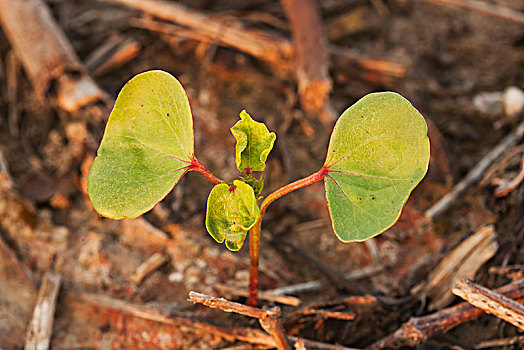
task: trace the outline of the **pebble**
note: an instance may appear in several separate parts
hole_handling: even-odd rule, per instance
[[[496,115],[502,112],[503,108],[502,102],[502,98],[503,94],[500,92],[482,92],[474,96],[473,100],[473,104],[476,110],[483,114],[488,115]]]
[[[511,86],[506,89],[503,94],[502,99],[505,114],[509,117],[513,117],[519,114],[524,108],[524,92],[517,87]]]
[[[516,116],[524,110],[524,91],[518,87],[510,86],[502,92],[481,92],[474,96],[473,100],[473,104],[476,110],[483,114],[493,116],[498,115],[503,113],[510,118]]]

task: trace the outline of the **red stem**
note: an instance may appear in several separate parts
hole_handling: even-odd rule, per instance
[[[260,207],[260,214],[256,224],[250,231],[250,257],[249,294],[247,302],[248,306],[257,306],[258,300],[258,273],[259,251],[259,247],[262,219],[268,206],[277,199],[291,192],[312,184],[323,179],[329,168],[323,167],[317,172],[309,176],[291,183],[278,189],[266,197],[263,201]]]
[[[213,174],[201,163],[194,157],[193,157],[189,166],[189,170],[191,171],[195,171],[203,175],[204,176],[211,182],[215,185],[217,185],[224,182],[218,178]]]
[[[265,198],[262,203],[260,207],[260,218],[262,218],[268,206],[277,199],[291,192],[296,190],[310,185],[314,183],[323,179],[325,175],[328,171],[328,167],[323,167],[318,171],[306,177],[293,182],[280,188],[276,190]]]
[[[328,167],[323,167],[317,172],[309,176],[291,183],[278,189],[266,197],[263,201],[260,207],[260,213],[255,225],[250,231],[250,257],[249,294],[247,302],[248,306],[257,306],[258,302],[258,276],[259,254],[259,250],[261,227],[262,219],[268,206],[277,199],[291,192],[312,184],[324,178],[328,171]],[[215,185],[217,185],[224,182],[213,174],[202,164],[194,157],[193,158],[187,170],[199,172]]]

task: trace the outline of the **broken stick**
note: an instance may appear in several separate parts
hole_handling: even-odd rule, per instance
[[[140,305],[131,303],[104,295],[98,294],[74,291],[65,291],[66,302],[69,298],[87,303],[95,307],[106,308],[144,319],[185,328],[203,330],[229,341],[242,341],[247,343],[269,348],[273,348],[276,346],[273,337],[263,331],[250,328],[235,328],[208,322],[196,317],[196,315],[189,313],[180,312],[165,304],[161,305]],[[301,338],[305,345],[320,349],[355,350],[350,348],[319,342]],[[289,340],[295,341],[299,338],[288,337]]]
[[[273,338],[278,349],[281,350],[290,350],[290,347],[280,321],[280,308],[275,308],[266,310],[241,304],[240,303],[232,302],[222,298],[217,298],[203,294],[191,291],[189,294],[189,300],[195,303],[199,303],[212,308],[218,308],[226,312],[232,312],[258,319],[262,328],[268,332]]]
[[[293,45],[290,40],[279,35],[259,30],[245,28],[240,21],[227,20],[214,15],[207,14],[187,7],[181,4],[159,0],[108,0],[108,1],[133,8],[160,19],[178,24],[176,26],[166,23],[155,23],[155,21],[143,20],[134,21],[135,26],[170,35],[180,36],[207,43],[216,43],[224,46],[228,46],[250,55],[262,61],[267,62],[286,72],[293,71],[293,58],[295,54]],[[404,64],[369,58],[350,50],[329,47],[328,51],[333,55],[335,60],[340,60],[346,64],[351,64],[360,68],[371,76],[364,74],[363,79],[375,81],[377,76],[382,76],[384,81],[404,76],[406,68]],[[180,26],[187,28],[184,32]]]
[[[287,66],[290,64],[289,59],[292,55],[292,45],[284,39],[274,35],[257,30],[244,28],[238,21],[225,20],[208,15],[192,9],[178,3],[159,0],[108,0],[111,2],[120,4],[137,9],[156,17],[167,21],[171,21],[183,26],[197,30],[207,40],[216,40],[228,46],[233,47],[265,61],[281,66]]]
[[[503,180],[498,178],[493,179],[492,184],[497,186],[494,193],[496,197],[502,197],[508,195],[512,191],[518,187],[524,180],[524,154],[521,160],[521,168],[519,172],[512,180],[508,181]]]
[[[329,94],[331,91],[333,83],[328,73],[329,63],[326,37],[316,3],[312,0],[280,0],[290,21],[293,39],[294,51],[294,64],[301,104],[308,113],[320,114],[321,119],[325,122],[331,122],[335,117],[333,109],[329,102]]]
[[[452,250],[428,275],[427,280],[420,283],[411,289],[412,294],[420,295],[423,294],[431,300],[428,306],[429,311],[437,310],[446,306],[455,298],[451,292],[454,285],[459,281],[466,278],[473,278],[479,269],[483,264],[494,256],[498,249],[498,244],[496,240],[496,234],[492,225],[488,225],[480,228]]]
[[[508,135],[487,154],[473,167],[461,181],[454,186],[452,190],[438,201],[424,213],[427,221],[433,221],[445,212],[468,188],[480,180],[483,175],[493,163],[499,159],[505,152],[517,144],[524,137],[524,122],[521,122],[515,130]]]
[[[79,292],[67,291],[65,296],[84,302],[88,303],[96,307],[111,309],[140,318],[150,320],[156,322],[194,329],[204,330],[210,333],[229,341],[235,341],[239,340],[248,343],[271,347],[275,346],[273,338],[261,330],[246,328],[234,328],[212,324],[195,318],[194,316],[175,311],[170,308],[152,307],[144,305],[133,304],[125,301],[98,294]]]
[[[301,304],[301,299],[291,296],[282,295],[282,294],[267,293],[264,291],[259,291],[258,295],[258,299],[263,300],[271,301],[282,304],[294,306],[297,306]],[[247,290],[240,289],[232,287],[219,283],[215,285],[216,289],[222,293],[228,293],[235,296],[248,297],[249,295]]]
[[[67,38],[53,18],[49,7],[41,0],[30,0],[20,1],[0,0],[0,24],[16,54],[21,61],[31,81],[38,96],[43,99],[50,96],[56,100],[59,107],[69,112],[74,112],[87,105],[106,98],[104,93],[89,76],[77,56]]]
[[[44,275],[31,321],[30,321],[26,337],[25,346],[25,350],[44,350],[49,348],[50,340],[52,333],[54,318],[54,314],[61,280],[60,276],[47,271]]]
[[[444,333],[461,324],[475,319],[484,314],[484,311],[475,307],[468,303],[464,302],[455,306],[444,309],[428,315],[411,319],[390,335],[372,344],[366,350],[374,350],[396,348],[403,346],[415,346],[422,343],[437,334]],[[495,291],[511,299],[519,299],[524,297],[524,278],[504,286]]]
[[[502,295],[466,279],[458,283],[452,290],[454,294],[462,298],[476,307],[481,309],[486,312],[494,315],[518,327],[520,330],[524,330],[524,307],[520,304]]]
[[[484,15],[500,19],[519,24],[524,25],[524,14],[520,12],[513,10],[509,8],[503,7],[493,4],[476,0],[427,0],[425,1],[432,2],[462,8],[480,13]]]
[[[141,283],[146,276],[161,266],[168,261],[167,257],[163,254],[158,252],[148,258],[137,267],[130,279],[137,285]]]

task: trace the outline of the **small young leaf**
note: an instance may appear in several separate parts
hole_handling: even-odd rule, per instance
[[[185,173],[193,157],[194,149],[193,123],[188,99],[183,88],[175,78],[166,72],[158,71],[149,71],[136,76],[125,85],[119,94],[109,118],[103,138],[90,172],[87,189],[93,206],[101,215],[115,219],[134,218],[149,210],[170,192],[173,187]]]
[[[242,180],[253,188],[255,195],[255,197],[258,197],[262,191],[264,186],[264,177],[262,176],[258,179],[251,174],[250,174],[245,177],[242,178]]]
[[[236,251],[240,249],[246,237],[247,233],[255,224],[258,218],[260,212],[256,200],[253,188],[242,181],[234,180],[233,184],[220,184],[215,186],[208,197],[206,217],[206,227],[211,236],[219,243],[226,241],[226,247],[232,251]]]
[[[265,163],[275,141],[276,136],[273,132],[269,132],[265,124],[253,120],[245,110],[240,113],[241,120],[236,123],[230,130],[237,141],[236,148],[236,165],[239,171],[246,173],[248,175],[253,171],[261,171],[265,170]]]
[[[422,115],[405,99],[396,93],[387,92],[369,94],[347,109],[338,120],[332,134],[324,167],[328,170],[325,177],[326,196],[334,230],[339,239],[345,242],[365,240],[382,232],[393,225],[399,218],[401,211],[411,192],[424,176],[428,167],[430,149],[427,134],[427,126]]]

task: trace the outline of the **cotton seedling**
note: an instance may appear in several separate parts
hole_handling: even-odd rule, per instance
[[[150,210],[167,195],[187,172],[194,171],[203,175],[214,184],[208,198],[205,224],[209,233],[216,241],[233,251],[240,250],[246,237],[250,235],[250,256],[249,305],[257,305],[259,246],[262,220],[268,206],[277,199],[290,192],[319,181],[324,181],[326,198],[334,232],[342,242],[363,241],[383,232],[396,222],[411,192],[424,176],[428,168],[430,147],[424,118],[408,101],[397,93],[385,92],[368,94],[346,110],[338,119],[331,136],[324,164],[313,174],[277,189],[264,197],[260,197],[265,181],[257,173],[265,170],[267,158],[277,137],[263,123],[257,122],[245,111],[240,112],[240,120],[230,129],[237,142],[235,163],[240,173],[239,177],[231,181],[223,181],[211,173],[195,156],[193,122],[188,98],[181,84],[171,75],[162,71],[149,71],[136,76],[125,85],[119,94],[109,118],[105,132],[89,175],[88,192],[94,209],[103,216],[114,219],[134,218]]]

